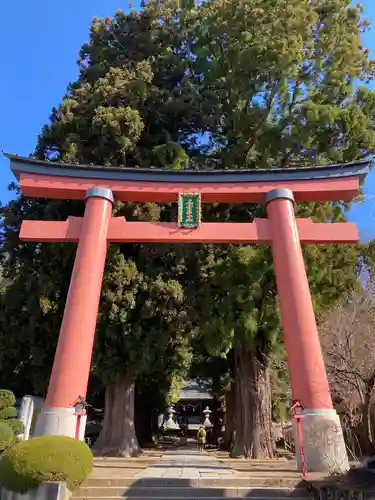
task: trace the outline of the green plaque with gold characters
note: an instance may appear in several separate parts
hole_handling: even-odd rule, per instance
[[[200,193],[180,193],[178,201],[178,225],[183,228],[196,228],[200,226],[201,220],[201,198]]]

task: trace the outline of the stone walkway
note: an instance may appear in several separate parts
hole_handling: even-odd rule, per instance
[[[204,452],[188,449],[190,450],[179,450],[167,452],[154,464],[134,477],[138,479],[145,478],[165,478],[196,479],[204,478],[211,479],[225,479],[234,478],[237,473],[232,468],[222,464],[215,458]]]
[[[214,456],[209,452],[201,452],[196,448],[176,449],[132,459],[110,458],[95,459],[95,468],[82,486],[74,494],[73,499],[78,500],[119,500],[123,499],[136,500],[214,500],[248,498],[255,500],[292,500],[311,500],[310,495],[301,479],[301,475],[295,469],[295,464],[280,460],[268,461],[231,460]]]

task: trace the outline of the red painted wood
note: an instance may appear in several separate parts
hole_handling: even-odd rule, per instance
[[[294,213],[294,203],[289,199],[277,198],[267,203],[267,212],[272,234],[272,251],[284,337],[284,342],[289,366],[289,370],[293,401],[299,400],[304,409],[315,410],[332,409],[332,401],[321,348],[303,255],[297,222]],[[326,224],[327,231],[336,224]]]
[[[257,219],[252,223],[211,223],[205,222],[197,229],[182,229],[175,223],[135,222],[128,222],[122,217],[113,217],[110,222],[106,241],[121,243],[140,242],[159,243],[163,242],[176,243],[222,243],[247,244],[251,243],[266,244],[271,244],[271,228],[267,219]],[[78,242],[81,232],[82,218],[69,217],[67,221],[23,221],[19,238],[24,241],[49,242]],[[302,243],[355,243],[359,241],[359,236],[355,223],[315,223],[307,219],[296,219],[299,236]]]
[[[72,404],[80,396],[85,398],[90,370],[91,359],[105,262],[107,251],[107,232],[111,220],[112,204],[108,199],[97,197],[91,197],[87,199],[84,217],[75,222],[75,230],[79,229],[80,236],[63,318],[45,404],[47,408],[69,408]],[[68,233],[73,230],[69,222],[63,222]],[[52,222],[50,226],[53,232],[56,222]]]
[[[304,180],[273,182],[219,183],[185,183],[130,181],[119,181],[78,178],[72,178],[26,173],[21,173],[19,182],[25,196],[30,197],[69,199],[84,199],[86,191],[93,186],[101,186],[109,188],[114,194],[117,200],[139,202],[177,202],[178,194],[182,192],[199,192],[203,203],[262,203],[266,193],[276,188],[284,187],[292,190],[297,202],[319,201],[350,200],[356,196],[359,188],[359,179],[355,177],[326,179]]]

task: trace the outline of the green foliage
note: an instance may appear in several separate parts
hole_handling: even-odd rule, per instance
[[[2,452],[8,448],[14,441],[14,434],[13,429],[9,426],[7,422],[3,421],[0,421],[0,452]]]
[[[12,407],[6,407],[1,409],[0,410],[0,419],[3,420],[4,420],[17,417],[17,412],[16,408]]]
[[[16,400],[14,395],[13,392],[12,392],[8,390],[0,389],[0,408],[3,409],[7,409],[7,407],[13,407],[15,404]],[[5,417],[0,417],[1,418],[7,418]]]
[[[218,96],[221,126],[214,130],[215,157],[224,160],[227,165],[248,166],[253,168],[325,163],[331,161],[348,161],[362,157],[375,150],[375,136],[371,124],[374,117],[374,93],[362,87],[354,88],[355,79],[364,82],[373,77],[374,66],[361,42],[361,35],[369,25],[363,18],[360,6],[349,7],[341,0],[326,0],[322,2],[274,0],[212,0],[201,4],[198,10],[196,29],[196,71],[204,76],[205,87]]]
[[[14,406],[16,399],[12,391],[1,389],[0,392],[0,424],[4,424],[4,436],[5,434],[4,442],[7,442],[7,436],[8,430],[9,428],[12,434],[11,438],[11,442],[15,441],[15,436],[23,432],[24,428],[23,424],[20,420],[15,420],[17,416],[17,410]],[[5,449],[6,447],[1,449]]]
[[[184,143],[193,130],[204,130],[211,119],[204,111],[205,105],[186,74],[187,65],[184,57],[188,50],[181,45],[184,28],[165,16],[159,7],[150,5],[142,12],[116,13],[112,22],[102,19],[93,20],[89,44],[82,46],[79,80],[70,86],[62,104],[52,112],[51,123],[44,128],[36,151],[40,158],[57,157],[64,161],[148,167],[152,165],[170,168],[182,168],[189,160]],[[160,389],[166,394],[186,374],[191,358],[184,293],[179,280],[186,271],[185,254],[169,247],[153,249],[131,245],[123,245],[111,251],[104,283],[95,353],[94,369],[107,380],[122,374],[129,375],[143,383],[146,378],[160,379]],[[31,202],[21,199],[3,209],[5,237],[3,249],[8,258],[5,274],[10,282],[0,298],[2,311],[9,319],[12,330],[19,333],[17,342],[5,332],[0,332],[6,354],[0,353],[0,363],[9,378],[18,384],[31,379],[34,393],[43,393],[50,371],[70,276],[74,251],[64,245],[19,245],[13,228],[18,227],[22,217],[63,220],[69,215],[82,215],[83,204],[78,202]],[[169,219],[174,210],[150,204],[140,205],[116,204],[117,214],[135,220],[150,220]],[[19,361],[16,367],[9,362],[10,354]],[[119,281],[122,274],[129,275],[122,285]],[[33,276],[27,270],[31,268],[38,270]]]
[[[156,252],[152,268],[148,249],[140,249],[137,256],[137,264],[130,259],[126,259],[119,247],[113,247],[103,283],[102,303],[95,354],[98,371],[105,380],[112,381],[114,367],[121,374],[131,373],[134,378],[141,380],[152,373],[160,379],[160,388],[169,391],[169,384],[174,384],[178,375],[183,378],[189,368],[190,358],[189,338],[187,329],[188,323],[184,306],[184,293],[180,283],[169,277],[167,272],[164,276],[159,273]]]
[[[36,488],[44,482],[52,481],[54,482],[63,481],[67,483],[69,489],[73,491],[79,487],[92,470],[93,462],[93,456],[88,446],[83,442],[64,436],[45,436],[18,443],[4,453],[0,462],[0,485],[12,492],[23,493]]]
[[[195,36],[193,69],[200,75],[207,94],[218,97],[215,106],[220,117],[220,126],[212,128],[206,164],[223,165],[229,168],[270,168],[311,165],[362,158],[375,152],[375,137],[372,125],[375,111],[374,93],[362,87],[354,89],[354,79],[366,82],[373,77],[374,63],[368,57],[368,51],[361,44],[361,34],[368,27],[359,7],[349,7],[340,0],[326,2],[249,0],[245,1],[213,0],[202,4],[192,13]],[[193,300],[201,338],[213,355],[228,355],[237,344],[251,350],[255,344],[265,353],[279,341],[280,327],[271,252],[265,248],[207,248],[201,251],[202,272],[197,286],[198,292]],[[358,253],[355,248],[344,245],[331,246],[308,246],[304,248],[310,286],[318,319],[344,294],[358,284]],[[324,222],[345,221],[343,205],[335,202],[297,205],[297,215]],[[252,206],[228,206],[207,211],[206,220],[250,221],[255,217],[264,215],[264,211]]]
[[[214,355],[225,355],[237,344],[248,346],[254,346],[257,342],[261,343],[260,347],[277,342],[280,323],[277,310],[277,298],[269,247],[230,247],[221,251],[219,259],[212,259],[209,269],[209,277],[200,283],[195,299],[196,307],[199,312],[199,327],[204,337],[205,343],[209,351]]]
[[[12,430],[15,436],[16,436],[23,433],[24,431],[24,427],[23,422],[22,422],[19,420],[13,419],[15,420],[7,420],[6,423]]]

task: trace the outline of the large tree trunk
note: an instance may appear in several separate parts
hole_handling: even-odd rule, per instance
[[[275,446],[272,434],[271,407],[271,391],[269,371],[261,353],[255,350],[248,351],[238,346],[235,350],[235,388],[236,392],[235,403],[235,432],[234,445],[231,452],[231,457],[260,458],[273,458],[275,454]]]
[[[139,455],[141,452],[135,432],[134,419],[134,383],[132,379],[127,377],[118,377],[114,382],[106,387],[105,398],[105,411],[102,429],[98,438],[93,448],[94,454],[102,456],[114,456],[131,457]]]
[[[232,444],[235,430],[235,386],[233,382],[230,389],[225,394],[225,407],[224,420],[225,430],[223,448],[226,449],[230,449]]]
[[[154,401],[152,397],[148,393],[143,391],[136,387],[135,394],[135,411],[137,415],[137,418],[135,422],[135,427],[136,435],[141,446],[150,447],[153,443],[153,406]]]

